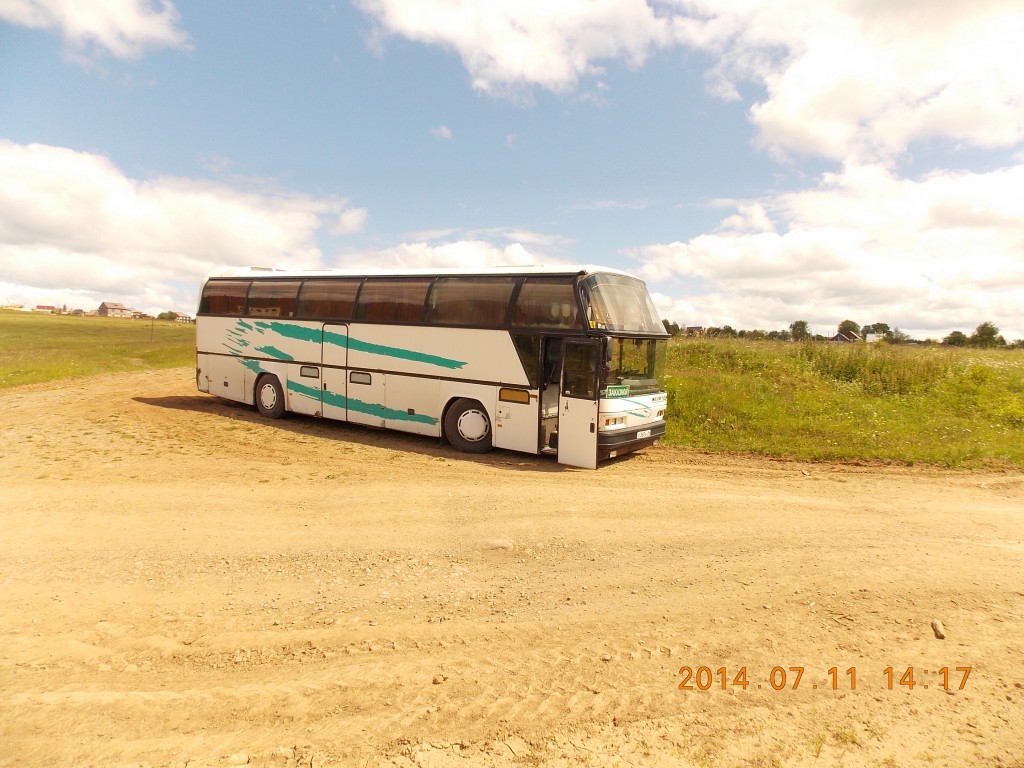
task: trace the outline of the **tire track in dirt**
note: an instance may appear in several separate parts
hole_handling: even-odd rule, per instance
[[[0,617],[0,764],[264,765],[615,765],[960,765],[1024,759],[1024,738],[1017,714],[1024,703],[1024,596],[1018,574],[1024,536],[1024,482],[1019,475],[791,464],[654,449],[590,472],[567,470],[545,459],[499,452],[467,459],[434,441],[302,419],[267,424],[245,408],[196,393],[188,370],[121,375],[4,391],[5,428],[0,434]],[[748,670],[750,686],[678,691],[683,666]],[[930,688],[886,690],[883,669],[913,667]],[[934,685],[937,669],[971,664],[968,687],[948,693]],[[800,690],[773,690],[769,674],[774,666],[807,668]],[[827,668],[858,667],[858,690],[829,689]],[[929,622],[942,619],[948,639],[935,639]]]

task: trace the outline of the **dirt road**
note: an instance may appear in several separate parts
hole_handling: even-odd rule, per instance
[[[418,765],[423,766],[1024,766],[1024,476],[797,464],[711,457],[658,447],[591,471],[562,468],[550,460],[502,452],[470,459],[430,440],[298,418],[267,424],[247,408],[196,393],[191,371],[178,369],[3,391],[0,442],[0,766]]]

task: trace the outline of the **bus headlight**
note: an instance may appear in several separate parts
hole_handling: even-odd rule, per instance
[[[608,428],[618,426],[625,425],[626,421],[626,416],[618,416],[616,417],[606,417],[604,421],[605,428]]]

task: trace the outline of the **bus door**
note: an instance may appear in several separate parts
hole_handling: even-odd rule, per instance
[[[385,373],[353,367],[354,364],[367,363],[368,354],[348,354],[352,351],[349,339],[350,326],[345,325],[325,326],[324,362],[325,366],[325,375],[330,374],[333,383],[324,389],[325,415],[333,415],[327,410],[328,392],[337,405],[333,417],[360,424],[377,427],[385,427]],[[329,352],[338,358],[331,364],[340,366],[336,369],[327,369]],[[337,344],[328,344],[328,340],[334,340]],[[328,328],[334,329],[329,334]]]
[[[304,339],[302,361],[287,362],[287,409],[293,412],[318,417],[322,416],[322,369],[321,365],[322,329],[309,329],[310,336]],[[305,351],[314,345],[316,350],[315,356]]]
[[[557,453],[558,414],[561,384],[563,337],[543,337],[542,344],[542,353],[541,376],[539,386],[540,436],[540,449],[542,453]]]
[[[347,375],[348,327],[344,325],[325,324],[323,328],[322,381],[323,417],[347,421]]]
[[[601,357],[601,344],[596,340],[580,340],[566,339],[564,343],[558,422],[558,463],[593,469],[597,467],[598,443],[598,374]]]

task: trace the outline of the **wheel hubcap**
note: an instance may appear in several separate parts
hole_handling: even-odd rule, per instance
[[[458,424],[459,435],[468,441],[475,442],[482,440],[488,433],[488,422],[485,414],[477,410],[470,410],[465,412],[459,417]]]
[[[261,401],[265,409],[271,409],[276,405],[277,399],[276,392],[273,386],[267,385],[261,388]]]

